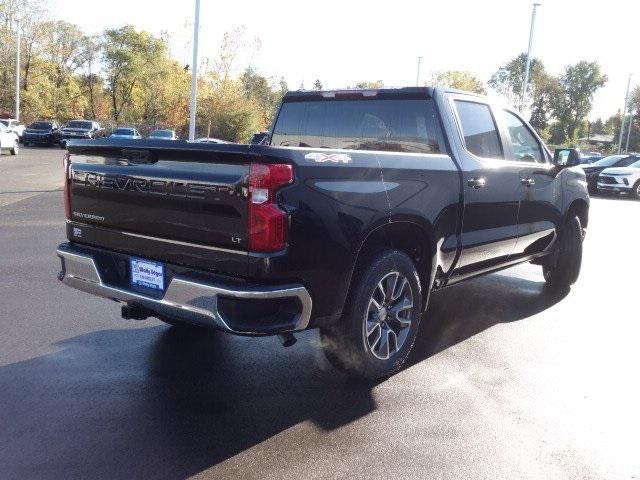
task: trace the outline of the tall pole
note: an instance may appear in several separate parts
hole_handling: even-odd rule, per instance
[[[194,142],[195,136],[196,108],[197,104],[197,79],[198,57],[199,22],[200,0],[195,0],[195,15],[194,22],[193,45],[192,74],[191,85],[190,119],[189,130],[189,140]]]
[[[625,125],[626,115],[627,111],[628,99],[631,79],[632,75],[630,73],[628,80],[628,82],[625,96],[624,107],[622,114],[621,127],[619,137],[619,142],[617,152],[619,155],[621,152],[622,142]]]
[[[15,93],[15,119],[19,121],[20,115],[20,46],[21,42],[20,25],[19,21],[16,21],[16,67],[15,74],[16,78]]]
[[[541,5],[541,3],[534,3],[532,12],[528,48],[525,71],[525,74],[522,89],[521,108],[524,108],[527,92],[529,77],[531,58],[532,47],[533,41],[535,22],[536,13],[537,7]]]
[[[629,143],[630,139],[631,131],[633,127],[633,115],[630,111],[629,114],[629,123],[627,137],[626,142],[625,153],[628,153],[629,149]]]
[[[422,56],[418,56],[417,71],[416,82],[416,86],[419,86],[420,70]]]

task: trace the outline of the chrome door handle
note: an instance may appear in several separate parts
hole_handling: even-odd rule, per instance
[[[467,185],[475,189],[479,189],[485,187],[486,185],[486,179],[483,177],[477,177],[468,180]]]
[[[527,186],[525,187],[530,187],[534,185],[535,185],[535,180],[532,178],[522,178],[521,181],[522,185]]]

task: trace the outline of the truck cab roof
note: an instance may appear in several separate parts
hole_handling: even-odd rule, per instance
[[[407,87],[368,89],[348,89],[326,90],[304,90],[290,91],[285,94],[283,101],[299,101],[341,99],[374,98],[409,98],[413,99],[418,98],[432,98],[436,90],[446,93],[453,93],[469,95],[480,97],[486,97],[478,93],[443,87]]]

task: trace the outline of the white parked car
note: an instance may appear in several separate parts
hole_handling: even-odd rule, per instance
[[[0,119],[0,123],[7,127],[8,130],[15,133],[18,137],[20,141],[26,127],[17,120],[15,119],[7,118],[5,119]]]
[[[179,139],[174,130],[166,129],[156,129],[149,134],[149,139],[170,140],[177,140]]]
[[[224,144],[233,143],[227,141],[211,137],[203,137],[195,140],[196,143],[203,143],[220,144]]]
[[[7,127],[2,123],[0,123],[0,153],[3,151],[9,151],[13,155],[17,155],[19,152],[19,140],[17,135],[15,132],[9,131]]]
[[[619,193],[626,193],[631,195],[640,200],[640,160],[626,167],[608,168],[602,171],[598,178],[597,184],[598,190],[603,191]]]

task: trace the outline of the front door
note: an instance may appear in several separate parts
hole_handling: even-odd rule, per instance
[[[520,180],[520,205],[518,219],[518,238],[514,252],[514,259],[520,257],[526,257],[544,252],[552,246],[561,221],[561,213],[559,209],[561,190],[556,179],[555,171],[541,142],[526,123],[514,112],[506,110],[499,110],[497,114],[499,123],[504,130],[507,145],[506,152],[507,159],[519,164]]]

